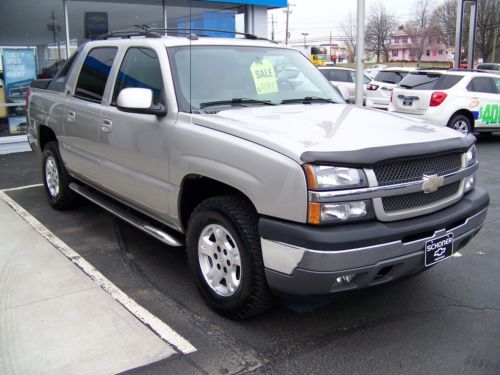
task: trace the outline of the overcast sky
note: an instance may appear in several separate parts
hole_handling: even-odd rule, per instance
[[[328,37],[331,31],[334,41],[343,35],[340,25],[345,21],[351,11],[355,20],[356,16],[357,0],[289,0],[289,4],[296,5],[291,7],[292,12],[290,15],[289,25],[291,42],[299,42],[303,41],[304,37],[301,33],[308,33],[307,39],[314,40],[323,37]],[[399,23],[403,23],[410,18],[414,0],[366,0],[366,14],[371,5],[378,2],[385,5],[386,9],[397,17]],[[285,41],[285,20],[286,16],[283,9],[276,9],[268,12],[268,23],[269,37],[271,36],[272,16],[274,14],[275,40]],[[441,3],[441,0],[436,0],[436,3]]]

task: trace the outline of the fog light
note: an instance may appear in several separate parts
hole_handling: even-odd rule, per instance
[[[474,175],[470,175],[472,176],[468,176],[465,180],[465,192],[470,192],[468,191],[472,190],[475,185],[476,180],[476,176]]]
[[[355,274],[348,274],[346,275],[340,276],[336,278],[336,282],[339,284],[347,284],[351,282],[355,276]]]

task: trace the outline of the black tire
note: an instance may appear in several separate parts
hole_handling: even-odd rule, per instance
[[[43,150],[42,157],[42,176],[47,197],[49,204],[54,208],[60,210],[65,210],[73,208],[77,201],[77,195],[68,187],[72,180],[65,168],[60,155],[58,143],[55,141],[51,141],[46,144]],[[52,173],[47,172],[52,169]]]
[[[259,235],[257,226],[258,218],[254,208],[244,198],[237,196],[218,196],[207,199],[197,206],[190,218],[186,235],[188,260],[198,288],[203,298],[213,310],[231,319],[245,319],[263,312],[272,305],[272,295],[267,285],[265,276]],[[209,284],[202,270],[203,266],[198,251],[198,244],[202,234],[214,226],[225,230],[230,235],[227,243],[231,245],[234,239],[234,248],[227,250],[231,255],[235,248],[240,260],[239,271],[240,278],[238,286],[232,295],[226,296],[220,294]],[[230,259],[220,257],[227,253],[221,245],[223,251],[218,258],[216,252],[210,259],[210,263],[214,269]],[[223,280],[228,286],[226,282],[228,275],[224,266],[225,274],[219,275],[220,287],[224,289]],[[221,251],[217,245],[217,251]]]
[[[448,123],[447,126],[464,134],[468,134],[472,132],[472,124],[470,119],[466,116],[461,114],[457,114],[452,117]]]

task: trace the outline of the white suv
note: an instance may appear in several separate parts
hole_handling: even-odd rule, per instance
[[[386,109],[388,108],[392,91],[403,78],[411,71],[416,69],[412,67],[393,67],[384,69],[378,72],[371,83],[367,85],[366,98],[366,106],[373,108]]]
[[[469,133],[473,131],[488,133],[495,131],[500,131],[500,77],[494,74],[465,71],[433,71],[429,70],[410,72],[393,91],[388,111],[398,112],[416,116],[437,125],[447,126],[463,133]]]

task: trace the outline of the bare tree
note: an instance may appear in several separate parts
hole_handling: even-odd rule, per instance
[[[426,50],[429,43],[429,39],[438,31],[432,21],[433,15],[432,0],[417,0],[414,7],[414,19],[407,24],[405,29],[411,40],[412,47],[411,52],[417,62],[417,66],[419,66],[421,58]]]
[[[476,49],[477,56],[483,58],[485,62],[493,58],[493,48],[500,45],[500,2],[497,0],[479,0],[478,3],[476,37]]]
[[[365,34],[366,49],[376,55],[377,59],[377,63],[380,62],[380,57],[383,55],[385,61],[389,60],[388,49],[390,45],[390,38],[392,33],[396,28],[397,24],[394,16],[388,13],[384,5],[379,2],[372,5],[369,11]]]
[[[433,18],[433,22],[438,29],[441,38],[444,42],[447,47],[453,47],[455,43],[456,21],[456,0],[447,0],[440,5],[440,6],[436,8]]]
[[[345,45],[350,57],[349,62],[354,62],[356,57],[356,39],[357,31],[356,29],[357,25],[352,13],[349,13],[346,22],[341,23],[341,28],[343,32],[344,36],[344,41]]]
[[[475,53],[486,61],[488,58],[492,58],[494,42],[496,36],[496,45],[499,46],[500,42],[499,22],[500,18],[500,3],[496,0],[479,0],[477,13]],[[456,20],[456,0],[447,0],[437,8],[434,14],[433,22],[439,30],[440,34],[448,47],[453,47],[455,42]],[[467,56],[470,13],[470,4],[465,4],[462,34],[462,46],[465,52],[465,56]],[[497,31],[495,34],[495,27]]]

